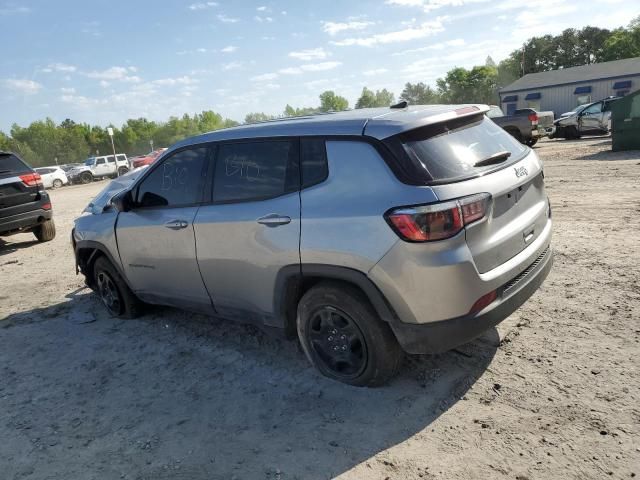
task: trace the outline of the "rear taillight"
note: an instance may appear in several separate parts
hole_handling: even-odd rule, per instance
[[[532,125],[537,125],[538,123],[538,117],[536,113],[532,113],[528,115],[528,119],[531,121]]]
[[[27,186],[31,187],[36,186],[42,186],[42,183],[40,174],[35,172],[33,173],[22,175],[19,177],[23,183]]]
[[[389,211],[385,216],[390,225],[402,239],[412,242],[423,242],[439,240],[449,238],[460,232],[466,226],[485,217],[491,196],[487,193],[483,193],[441,203],[411,207],[405,207]]]
[[[53,205],[49,202],[42,204],[42,209],[47,210],[51,210],[52,206]]]

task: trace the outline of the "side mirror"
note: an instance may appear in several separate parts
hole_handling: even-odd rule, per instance
[[[111,200],[110,204],[120,212],[125,212],[130,211],[133,207],[133,198],[132,194],[130,190],[124,190],[114,196]]]

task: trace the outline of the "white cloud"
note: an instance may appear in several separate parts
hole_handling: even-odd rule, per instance
[[[442,50],[446,48],[452,47],[465,46],[465,40],[460,38],[458,39],[454,39],[442,42],[435,43],[419,48],[406,50],[398,52],[391,54],[394,56],[398,56],[410,54],[423,52],[431,50]]]
[[[228,71],[232,70],[239,69],[243,66],[243,63],[238,61],[233,61],[222,65],[222,70],[224,71]]]
[[[266,6],[260,6],[255,9],[258,11],[263,12],[268,10]]]
[[[217,17],[218,20],[223,23],[235,23],[239,22],[239,19],[238,18],[230,17],[224,14],[218,14]]]
[[[151,82],[155,85],[162,86],[188,85],[191,85],[197,83],[197,80],[185,75],[185,76],[173,78],[158,79]]]
[[[298,67],[287,67],[289,68],[285,68],[278,70],[279,75],[280,74],[287,75],[295,75],[303,73],[302,69]]]
[[[258,75],[251,78],[250,80],[256,82],[268,81],[273,80],[278,77],[278,73],[266,73],[264,74]]]
[[[49,64],[46,68],[42,69],[42,72],[49,73],[56,71],[57,72],[66,72],[68,73],[75,72],[78,68],[72,65],[68,65],[63,63],[55,63],[53,64]]]
[[[387,72],[389,70],[385,68],[377,68],[379,69],[374,69],[363,71],[363,75],[368,76],[376,76]]]
[[[86,74],[87,77],[102,80],[120,81],[133,83],[137,83],[141,82],[141,78],[137,76],[132,76],[128,73],[136,71],[135,67],[123,67],[115,66],[101,71],[93,71]]]
[[[374,22],[366,21],[352,21],[348,22],[341,23],[335,22],[323,22],[323,30],[330,35],[335,35],[342,31],[355,30],[363,30],[369,26],[374,24]]]
[[[8,79],[3,82],[10,89],[19,92],[26,95],[30,95],[35,94],[43,87],[41,84],[31,80],[25,79]]]
[[[334,69],[343,64],[337,61],[332,61],[330,62],[325,62],[314,64],[304,64],[299,67],[304,71],[313,71],[311,72],[320,71],[324,71]]]
[[[105,80],[101,80],[99,83],[100,86],[104,88],[106,88],[110,86],[111,85],[110,82],[109,82]]]
[[[193,11],[208,9],[209,8],[218,6],[218,2],[208,1],[210,2],[196,3],[192,4],[188,6],[189,9]]]
[[[273,18],[269,16],[261,17],[263,16],[256,15],[255,17],[254,15],[254,20],[260,23],[269,23],[273,22]]]
[[[0,8],[0,16],[6,16],[20,14],[26,14],[31,13],[32,10],[30,8],[23,6],[18,6],[6,5]]]
[[[435,19],[437,20],[425,22],[418,26],[391,32],[377,34],[367,37],[353,38],[349,38],[339,41],[333,41],[332,44],[339,46],[353,46],[353,45],[370,47],[376,45],[403,42],[423,38],[444,31],[442,23],[442,18]]]
[[[305,61],[324,59],[328,57],[329,53],[325,51],[322,47],[318,48],[289,52],[288,56],[290,57]]]
[[[221,52],[226,53],[231,53],[237,50],[239,48],[236,46],[230,45],[221,49]]]
[[[76,93],[76,89],[74,88],[67,88],[63,87],[60,89],[62,93],[67,94],[72,94]]]
[[[409,7],[420,7],[427,13],[431,11],[445,7],[454,7],[461,6],[473,3],[483,3],[491,0],[386,0],[387,4]]]

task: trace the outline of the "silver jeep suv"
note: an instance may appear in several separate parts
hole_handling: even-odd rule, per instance
[[[506,318],[535,292],[551,269],[551,209],[545,192],[542,162],[532,150],[520,144],[485,116],[488,106],[464,105],[368,109],[273,121],[221,130],[184,140],[166,151],[153,165],[112,182],[75,222],[72,238],[78,267],[113,315],[128,317],[139,315],[143,302],[173,306],[277,329],[290,338],[298,337],[311,363],[325,376],[354,385],[379,386],[396,373],[404,351],[413,354],[442,352],[469,341]]]

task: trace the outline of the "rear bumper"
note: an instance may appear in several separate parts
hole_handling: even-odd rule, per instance
[[[29,230],[52,218],[53,214],[52,210],[38,209],[6,217],[0,219],[0,234],[6,235]]]
[[[539,125],[537,129],[532,131],[532,137],[535,138],[539,138],[547,136],[552,136],[555,132],[557,127],[553,126],[544,127]]]
[[[553,262],[553,254],[550,245],[527,269],[501,287],[498,299],[477,314],[459,317],[447,320],[422,324],[411,324],[398,321],[391,323],[391,327],[394,332],[399,343],[407,353],[415,354],[438,353],[449,350],[472,340],[505,319],[525,302],[540,286],[546,278],[551,269]]]

